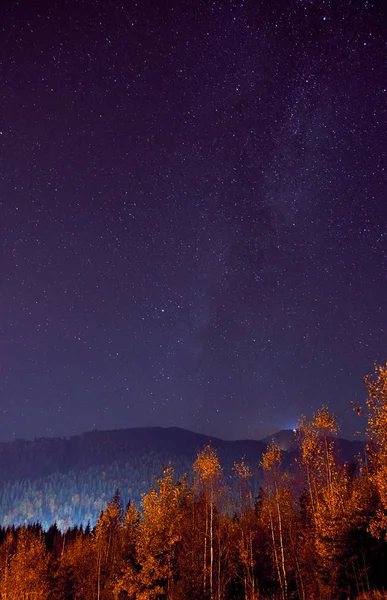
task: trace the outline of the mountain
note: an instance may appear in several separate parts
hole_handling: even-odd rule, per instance
[[[287,429],[285,430],[281,430],[262,439],[261,442],[269,445],[273,440],[281,450],[292,455],[292,456],[298,452],[297,431],[293,429]],[[349,440],[342,438],[335,438],[336,447],[343,462],[351,462],[360,453],[364,453],[365,442],[360,440]]]
[[[258,463],[266,444],[255,440],[227,441],[175,427],[166,428],[158,427],[147,427],[105,431],[96,430],[67,438],[40,438],[33,441],[17,440],[0,444],[0,481],[13,481],[27,478],[34,479],[46,476],[55,472],[66,473],[74,469],[80,471],[100,466],[137,460],[152,453],[165,457],[169,461],[171,457],[182,457],[192,462],[199,450],[209,443],[216,448],[222,461],[231,464],[245,455],[250,463]]]
[[[232,485],[232,469],[235,461],[240,461],[243,457],[253,473],[252,488],[256,492],[262,475],[259,466],[264,451],[273,438],[284,451],[284,466],[288,469],[296,451],[294,434],[292,430],[281,431],[260,441],[252,440],[227,441],[178,428],[149,427],[107,431],[92,431],[68,438],[41,438],[33,441],[19,440],[0,444],[0,524],[5,525],[39,521],[47,528],[54,520],[62,528],[75,524],[94,522],[117,488],[121,491],[123,501],[140,502],[142,493],[146,492],[157,477],[161,476],[164,468],[170,464],[174,466],[177,476],[190,472],[192,464],[198,452],[209,443],[216,449],[228,483]],[[361,449],[361,443],[337,440],[344,460],[351,460]]]
[[[297,446],[296,431],[292,429],[285,429],[277,432],[260,440],[266,444],[270,444],[273,440],[279,448],[284,451],[289,452],[293,452],[297,450]]]

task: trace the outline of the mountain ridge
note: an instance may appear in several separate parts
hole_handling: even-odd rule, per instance
[[[95,523],[100,512],[111,498],[117,488],[121,491],[124,502],[133,501],[139,505],[142,497],[162,474],[165,468],[171,464],[174,468],[177,477],[192,473],[192,464],[200,450],[210,443],[217,452],[228,485],[233,486],[233,464],[243,459],[252,472],[251,489],[255,495],[262,480],[262,472],[260,466],[262,455],[273,438],[289,440],[289,431],[284,430],[263,440],[229,440],[197,433],[177,427],[145,427],[110,430],[95,430],[65,438],[37,438],[33,440],[17,440],[0,443],[0,524],[6,526],[40,521],[46,528],[55,521],[61,529],[76,524]],[[338,438],[336,443],[344,461],[350,461],[363,448],[362,444]],[[297,451],[291,444],[283,453],[283,465],[285,470],[289,470]]]
[[[52,472],[64,472],[72,468],[87,468],[101,464],[124,461],[153,452],[183,455],[193,459],[205,445],[212,444],[220,454],[220,458],[235,454],[235,461],[244,456],[249,461],[259,463],[262,453],[273,439],[285,453],[293,453],[297,451],[296,435],[294,430],[284,429],[260,440],[248,439],[225,440],[216,436],[211,436],[175,426],[167,427],[153,426],[155,427],[140,427],[106,430],[92,430],[67,437],[42,437],[31,440],[13,440],[0,443],[0,482],[24,478],[34,478],[43,476]],[[364,442],[357,440],[350,441],[340,437],[336,438],[338,448],[344,452],[343,460],[349,460],[348,451],[353,456],[364,447]]]

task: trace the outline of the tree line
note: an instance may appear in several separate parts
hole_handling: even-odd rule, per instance
[[[190,469],[190,459],[182,456],[151,452],[141,456],[133,457],[125,463],[112,462],[80,471],[74,469],[64,473],[55,472],[38,479],[19,479],[15,481],[7,481],[0,484],[0,524],[4,526],[31,524],[39,522],[46,530],[55,522],[60,530],[82,524],[85,528],[88,522],[94,526],[100,513],[112,497],[112,490],[121,489],[126,499],[130,499],[140,506],[142,493],[149,489],[155,476],[163,473],[163,466],[171,462],[179,476]]]
[[[387,583],[387,366],[376,365],[374,374],[365,377],[368,393],[366,404],[368,440],[365,453],[352,464],[342,463],[334,445],[338,427],[335,416],[324,406],[310,419],[302,418],[297,427],[298,454],[291,472],[282,469],[282,452],[274,442],[269,445],[261,460],[264,479],[257,495],[251,489],[251,470],[243,459],[234,465],[234,493],[227,484],[216,450],[210,444],[200,451],[192,466],[192,476],[176,477],[172,467],[165,468],[163,475],[142,499],[140,509],[131,501],[124,510],[118,490],[93,527],[75,527],[62,532],[55,524],[46,531],[39,524],[0,529],[0,595],[8,600],[196,600],[247,600],[270,599],[323,600],[357,598],[385,598]]]

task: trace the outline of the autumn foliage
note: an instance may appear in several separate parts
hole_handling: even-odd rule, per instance
[[[242,457],[234,466],[232,479],[224,475],[216,450],[210,445],[199,451],[190,473],[181,478],[176,477],[172,466],[166,466],[163,475],[143,497],[140,507],[132,502],[123,508],[118,490],[102,512],[94,528],[58,529],[55,525],[45,532],[38,524],[0,530],[0,598],[10,600],[255,600],[263,599],[294,600],[372,599],[387,597],[387,372],[387,366],[376,365],[375,372],[365,378],[367,390],[368,441],[365,454],[352,464],[343,464],[336,448],[337,420],[327,407],[322,407],[311,419],[301,418],[297,428],[298,452],[291,469],[283,468],[283,453],[273,440],[260,460],[260,488],[252,489],[252,473]]]

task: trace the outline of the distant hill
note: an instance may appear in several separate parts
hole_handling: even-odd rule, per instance
[[[296,431],[292,429],[285,429],[277,432],[262,439],[261,441],[269,445],[273,440],[282,451],[291,452],[296,451],[297,447]]]
[[[244,456],[254,475],[252,485],[255,493],[261,477],[259,465],[264,451],[273,438],[284,451],[285,468],[289,467],[296,449],[293,430],[281,431],[260,441],[252,440],[227,441],[178,428],[149,427],[107,431],[92,431],[68,438],[42,438],[32,441],[18,440],[0,444],[0,524],[5,525],[39,521],[46,527],[56,520],[60,527],[89,522],[93,523],[116,489],[120,489],[124,502],[131,500],[140,503],[141,494],[147,491],[154,480],[162,474],[163,468],[172,463],[178,476],[189,471],[198,452],[210,442],[217,451],[228,483],[232,483],[232,466]],[[362,448],[361,442],[337,441],[344,460],[351,460]]]
[[[281,450],[292,455],[296,454],[298,450],[297,433],[295,429],[288,429],[284,430],[281,430],[262,439],[261,442],[269,444],[274,440],[277,446],[281,448]],[[343,438],[335,438],[336,446],[341,459],[345,462],[350,462],[360,453],[364,452],[365,443],[360,440],[347,440]]]
[[[33,441],[17,440],[0,444],[0,481],[13,481],[26,478],[34,479],[46,476],[55,472],[66,473],[74,469],[78,471],[115,463],[125,463],[154,453],[167,458],[167,462],[173,457],[182,457],[191,463],[199,450],[209,443],[217,449],[222,462],[230,464],[244,456],[249,462],[258,464],[266,443],[253,440],[227,441],[175,427],[166,428],[154,427],[103,431],[96,430],[67,438],[40,438]]]

